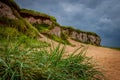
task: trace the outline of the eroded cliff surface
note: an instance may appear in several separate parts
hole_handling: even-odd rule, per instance
[[[28,20],[31,24],[45,24],[52,27],[51,28],[51,29],[48,30],[50,31],[46,32],[50,35],[55,35],[59,37],[63,37],[62,36],[61,34],[65,34],[65,35],[70,37],[68,38],[71,38],[77,41],[90,44],[96,45],[100,45],[101,40],[99,36],[97,34],[90,32],[86,32],[74,29],[66,28],[68,27],[63,27],[59,25],[54,24],[57,23],[56,20],[52,20],[50,16],[46,16],[38,15],[40,16],[36,15],[32,15],[28,13],[23,12],[22,11],[21,16]]]

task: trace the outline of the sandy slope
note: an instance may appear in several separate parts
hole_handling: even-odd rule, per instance
[[[93,57],[93,61],[97,63],[98,66],[99,64],[99,66],[103,71],[105,75],[108,80],[120,80],[120,51],[112,49],[101,47],[99,47],[91,45],[87,45],[77,42],[73,40],[69,39],[70,42],[74,45],[75,45],[74,47],[70,46],[66,46],[66,50],[65,51],[66,55],[68,55],[76,49],[80,47],[81,46],[89,47],[88,48],[86,55],[89,57]],[[53,45],[54,43],[55,47],[58,43],[52,40],[51,40],[40,34],[42,37],[41,39],[40,37],[40,40],[48,42],[52,44]]]
[[[120,80],[120,51],[115,50],[101,47],[89,46],[88,53],[87,51],[87,56],[93,56],[93,58],[96,62],[97,60],[97,63],[101,66],[102,70],[103,68],[106,75],[106,77],[110,80]]]

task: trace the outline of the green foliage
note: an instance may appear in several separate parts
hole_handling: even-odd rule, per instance
[[[23,20],[23,21],[25,25],[27,28],[26,32],[24,33],[27,35],[32,38],[34,38],[38,37],[39,32],[38,31],[35,27],[32,26],[29,22],[24,19]]]
[[[9,27],[0,26],[0,41],[1,43],[0,44],[4,43],[9,41],[9,40],[13,42],[13,43],[17,41],[18,40],[22,41],[24,46],[29,47],[27,46],[32,47],[34,47],[32,48],[37,47],[44,47],[51,46],[49,44],[45,42],[39,41],[36,39],[30,37],[20,32],[15,28]],[[31,35],[32,35],[32,34],[31,33]]]
[[[97,70],[93,64],[92,65],[89,58],[85,56],[85,49],[84,49],[79,53],[75,55],[75,52],[80,49],[78,49],[72,53],[72,54],[65,58],[63,58],[64,52],[65,47],[61,47],[59,44],[56,48],[52,47],[49,50],[45,48],[41,48],[40,51],[31,49],[27,49],[23,47],[22,48],[20,43],[18,43],[14,45],[9,45],[9,44],[1,49],[0,50],[0,79],[3,80],[104,80],[103,77],[103,75]]]
[[[46,14],[39,12],[31,10],[25,9],[21,9],[20,11],[21,15],[22,13],[30,15],[36,17],[41,17],[50,18],[50,16]]]
[[[52,16],[50,16],[50,18],[52,21],[57,22],[56,18]]]
[[[14,19],[10,19],[6,17],[0,17],[0,22],[3,27],[9,27],[14,28],[21,32],[22,33],[23,33],[31,37],[37,37],[38,36],[38,32],[36,28],[35,28],[29,23],[25,20],[23,19],[16,19],[18,20]]]
[[[62,26],[63,31],[64,30],[68,29],[66,30],[69,30],[69,32],[76,31],[78,33],[85,33],[89,35],[99,36],[97,34],[93,32],[83,31],[79,29],[75,29],[74,27],[70,26]]]
[[[70,26],[60,26],[64,29],[67,29],[72,31],[75,30],[74,27]]]
[[[0,39],[4,38],[5,40],[5,38],[10,39],[14,39],[14,38],[19,36],[20,34],[15,28],[7,27],[1,27],[0,25]]]
[[[23,34],[19,34],[19,36],[15,36],[14,38],[12,34],[12,37],[9,37],[7,35],[7,38],[0,35],[0,43],[1,41],[0,45],[4,45],[9,42],[11,42],[11,44],[13,44],[17,42],[21,43],[22,47],[31,48],[39,48],[46,47],[50,46],[50,44],[46,42],[41,41],[36,39],[31,38]]]
[[[25,16],[32,16],[38,18],[42,18],[45,19],[43,18],[49,19],[53,22],[52,26],[59,26],[59,24],[57,22],[56,18],[47,14],[35,11],[26,9],[21,9],[20,12],[21,15],[23,16],[27,15]]]
[[[47,33],[51,27],[52,26],[50,26],[46,24],[40,24],[34,23],[33,25],[39,32],[43,33]]]
[[[62,32],[61,35],[61,39],[64,40],[64,44],[68,44],[71,45],[71,44],[68,40],[68,35]]]
[[[18,39],[20,43],[21,41],[21,43],[24,47],[35,48],[47,47],[51,45],[50,44],[46,42],[40,41],[41,40],[31,39],[31,38],[24,35],[20,36]]]
[[[28,50],[23,48],[24,49],[20,49],[19,45],[21,44],[12,45],[8,43],[4,48],[0,50],[1,53],[0,58],[0,79],[3,80],[29,80],[31,78],[27,73],[31,74],[30,68],[31,70],[31,65],[29,63],[25,62],[28,57],[27,56]]]
[[[66,44],[71,45],[67,39],[66,38],[64,34],[62,34],[62,37],[59,37],[53,34],[54,35],[50,34],[44,33],[45,36],[51,39],[63,44]]]
[[[89,35],[99,36],[96,34],[97,33],[91,32],[83,31],[78,29],[74,30],[79,33],[85,33]]]

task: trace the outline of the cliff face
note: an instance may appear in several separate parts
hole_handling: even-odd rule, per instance
[[[82,32],[78,31],[80,32],[74,30],[64,29],[63,32],[73,39],[84,43],[88,43],[98,45],[100,45],[101,40],[100,37],[96,34],[91,33],[87,32],[84,32],[80,31]]]
[[[60,26],[57,22],[55,18],[46,14],[38,12],[37,12],[30,10],[22,9],[16,10],[19,8],[14,8],[13,10],[13,6],[14,7],[17,5],[6,4],[7,2],[3,0],[4,1],[0,2],[0,17],[7,17],[11,19],[18,20],[19,20],[19,18],[18,16],[20,16],[20,17],[25,19],[26,20],[31,24],[34,26],[34,24],[37,24],[37,27],[41,29],[41,28],[42,27],[43,30],[43,28],[47,28],[47,29],[46,33],[52,36],[53,35],[54,35],[62,39],[65,39],[67,40],[67,38],[70,38],[75,40],[78,41],[85,43],[88,43],[96,45],[100,45],[101,40],[99,36],[97,34],[89,32],[86,32],[74,29],[75,28],[64,27]],[[45,26],[46,27],[43,26],[39,26],[44,24],[48,26],[47,27]],[[15,13],[19,13],[16,15],[19,15],[17,16],[16,17]],[[12,5],[12,9],[11,7]],[[64,38],[63,37],[64,34]],[[65,37],[66,36],[68,37]]]
[[[23,18],[27,19],[31,24],[37,23],[38,24],[43,24],[52,25],[53,23],[51,19],[48,15],[41,13],[43,14],[40,14],[36,12],[29,10],[25,9],[21,9],[20,14]]]
[[[0,2],[0,16],[2,17],[6,16],[4,17],[9,17],[11,19],[16,19],[18,18],[14,16],[16,15],[14,15],[12,9],[4,3]]]
[[[62,32],[71,38],[77,41],[83,42],[84,43],[88,43],[89,45],[89,43],[94,45],[98,45],[99,47],[101,40],[101,39],[98,35],[94,33],[88,32],[79,31],[79,32],[75,30],[63,29],[62,27],[62,31],[61,32]],[[55,32],[60,32],[60,31],[55,30],[57,31]]]
[[[80,32],[79,32],[74,29],[71,30],[66,27],[66,29],[64,26],[64,28],[59,25],[54,24],[54,21],[49,17],[51,16],[40,16],[42,15],[38,16],[39,15],[35,16],[37,15],[32,15],[28,13],[22,12],[21,15],[23,17],[26,19],[32,24],[36,23],[37,24],[47,24],[48,26],[52,26],[52,27],[48,32],[49,35],[55,35],[59,37],[61,37],[62,32],[63,33],[73,39],[77,41],[79,41],[85,43],[89,43],[95,45],[100,45],[101,40],[99,36],[96,34],[95,33],[93,34],[89,32],[82,32],[84,31]]]

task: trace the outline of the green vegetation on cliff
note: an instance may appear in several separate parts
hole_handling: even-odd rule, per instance
[[[63,30],[67,30],[66,29],[70,31],[68,32],[73,32],[74,31],[78,33],[85,33],[89,35],[99,36],[95,33],[93,32],[84,31],[79,29],[75,29],[74,27],[70,26],[61,26]]]
[[[38,18],[45,18],[49,19],[53,22],[54,26],[57,25],[59,25],[57,22],[56,18],[47,14],[39,12],[32,10],[25,9],[21,9],[20,12],[21,15],[24,16],[32,16]]]
[[[4,28],[5,27],[9,27],[14,28],[21,32],[22,33],[24,33],[25,35],[29,35],[28,36],[33,38],[38,36],[38,32],[37,29],[36,29],[29,23],[25,20],[23,19],[10,19],[6,17],[0,17],[0,24],[3,26],[0,26]]]

